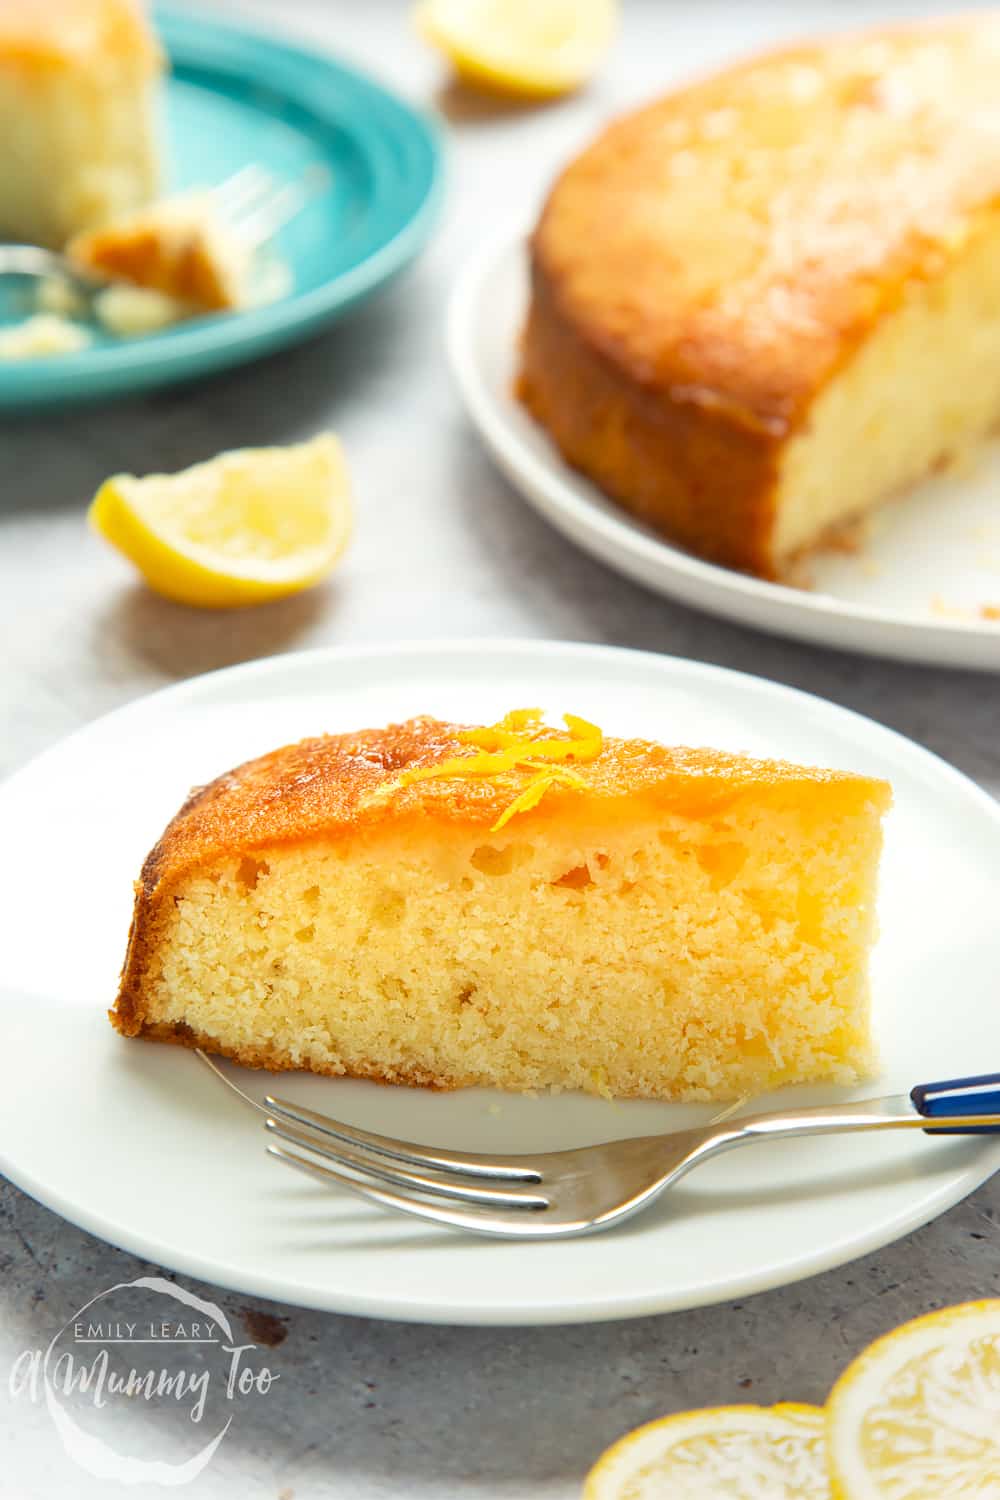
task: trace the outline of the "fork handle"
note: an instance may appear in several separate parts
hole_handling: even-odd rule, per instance
[[[988,1074],[917,1085],[911,1091],[910,1098],[917,1111],[928,1119],[944,1117],[1000,1115],[1000,1074]],[[978,1125],[964,1128],[960,1126],[938,1129],[928,1132],[936,1135],[953,1134],[1000,1134],[1000,1125]]]

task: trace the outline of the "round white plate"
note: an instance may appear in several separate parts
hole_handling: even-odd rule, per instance
[[[890,778],[897,798],[888,825],[874,991],[885,1073],[867,1093],[897,1091],[930,1079],[1000,1069],[1000,928],[1000,812],[987,795],[931,754],[869,720],[782,686],[695,663],[614,649],[563,644],[470,642],[285,655],[181,684],[107,716],[45,754],[0,788],[0,912],[0,1087],[4,1098],[0,1166],[24,1189],[81,1226],[140,1255],[223,1286],[318,1308],[424,1321],[521,1324],[621,1318],[741,1296],[823,1270],[888,1242],[949,1207],[1000,1167],[1000,1141],[990,1138],[836,1138],[755,1146],[706,1166],[640,1217],[598,1236],[550,1244],[518,1244],[459,1235],[389,1213],[309,1181],[265,1157],[263,1127],[187,1050],[119,1038],[106,1021],[126,940],[134,878],[145,854],[189,789],[244,759],[303,735],[376,725],[422,712],[483,722],[524,703],[580,713],[615,731],[856,769]],[[671,1128],[708,1118],[709,1109],[572,1096],[525,1097],[473,1091],[446,1094],[284,1074],[280,1091],[348,1121],[409,1138],[493,1151],[546,1149]],[[233,1075],[258,1098],[273,1084],[272,1076],[234,1068]],[[829,1089],[783,1092],[782,1104],[831,1098]]]
[[[449,315],[449,348],[458,387],[478,431],[504,473],[541,514],[592,555],[648,587],[706,611],[768,631],[832,647],[935,664],[1000,671],[1000,620],[983,617],[982,609],[1000,609],[1000,441],[987,446],[970,471],[937,476],[873,517],[869,534],[854,554],[827,553],[809,561],[809,589],[773,584],[703,561],[666,541],[620,508],[565,462],[513,395],[517,342],[527,308],[527,270],[523,235],[494,245],[469,266],[456,287]]]

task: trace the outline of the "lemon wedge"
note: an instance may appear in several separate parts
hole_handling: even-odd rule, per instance
[[[510,93],[541,97],[558,95],[578,88],[594,74],[613,37],[617,18],[616,0],[424,0],[414,11],[415,22],[424,36],[447,56],[460,77],[470,82]]]
[[[771,1407],[733,1406],[687,1412],[650,1423],[625,1436],[602,1456],[586,1480],[582,1500],[697,1500],[821,1500],[830,1495],[825,1454],[823,1410],[808,1405],[784,1404]]]
[[[323,435],[297,446],[235,450],[172,475],[156,474],[141,478],[125,474],[110,477],[97,492],[88,515],[93,527],[137,566],[150,587],[171,600],[217,610],[264,602],[308,588],[326,577],[342,555],[351,534],[352,514],[346,471],[339,442],[331,435]]]
[[[1000,1299],[961,1305],[933,1313],[906,1324],[873,1344],[850,1365],[832,1390],[827,1409],[828,1446],[833,1495],[843,1500],[943,1500],[946,1495],[981,1500],[1000,1495]]]

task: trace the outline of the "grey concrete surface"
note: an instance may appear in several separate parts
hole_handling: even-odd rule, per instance
[[[451,192],[439,232],[417,267],[382,296],[312,343],[242,371],[138,401],[20,418],[0,428],[0,770],[10,770],[79,725],[160,685],[256,656],[317,645],[434,636],[514,635],[611,642],[721,663],[805,688],[870,715],[926,744],[1000,796],[1000,717],[995,679],[826,653],[721,623],[649,595],[574,551],[527,508],[492,468],[464,419],[451,387],[442,350],[445,301],[457,270],[486,234],[529,216],[553,170],[604,116],[690,70],[762,40],[931,8],[823,0],[807,5],[777,0],[626,0],[622,37],[600,81],[581,98],[532,110],[492,108],[443,84],[443,70],[411,33],[402,4],[302,0],[235,0],[221,10],[264,19],[338,50],[449,117]],[[912,1314],[1000,1289],[1000,1189],[995,1181],[932,1226],[856,1265],[740,1304],[616,1325],[510,1331],[408,1327],[255,1304],[219,1289],[200,1289],[260,1342],[276,1341],[267,1358],[281,1377],[272,1391],[243,1405],[212,1464],[186,1491],[202,1500],[387,1500],[397,1497],[573,1497],[597,1452],[626,1428],[671,1409],[733,1400],[822,1399],[838,1371],[868,1340]],[[359,526],[351,556],[328,587],[270,608],[219,617],[182,610],[151,595],[83,526],[83,506],[111,470],[171,469],[240,443],[293,440],[330,424],[343,436],[356,483]],[[0,1498],[18,1500],[162,1493],[88,1478],[63,1452],[45,1407],[9,1395],[8,1377],[21,1350],[45,1345],[64,1320],[98,1291],[151,1269],[77,1230],[5,1183],[0,1201]],[[163,1444],[188,1418],[137,1404],[115,1414],[115,1443],[132,1451]]]

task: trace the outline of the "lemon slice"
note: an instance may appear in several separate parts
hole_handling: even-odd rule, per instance
[[[820,1409],[808,1405],[785,1404],[772,1407],[734,1406],[688,1412],[650,1423],[625,1436],[604,1454],[586,1480],[582,1500],[712,1500],[822,1500],[829,1495],[824,1436],[824,1415]]]
[[[508,92],[532,96],[553,96],[574,90],[588,80],[596,70],[614,35],[617,13],[616,0],[423,0],[413,15],[422,34],[448,57],[459,76],[473,83]]]
[[[845,1371],[831,1393],[827,1418],[829,1457],[834,1496],[859,1500],[942,1500],[946,1497],[979,1500],[1000,1496],[1000,1299],[960,1305],[911,1321],[872,1345]]]
[[[208,608],[229,608],[272,600],[315,585],[333,569],[351,536],[352,516],[346,472],[339,442],[330,434],[300,445],[232,451],[173,475],[114,476],[101,485],[88,514],[93,527],[136,565],[152,589],[175,601]]]

